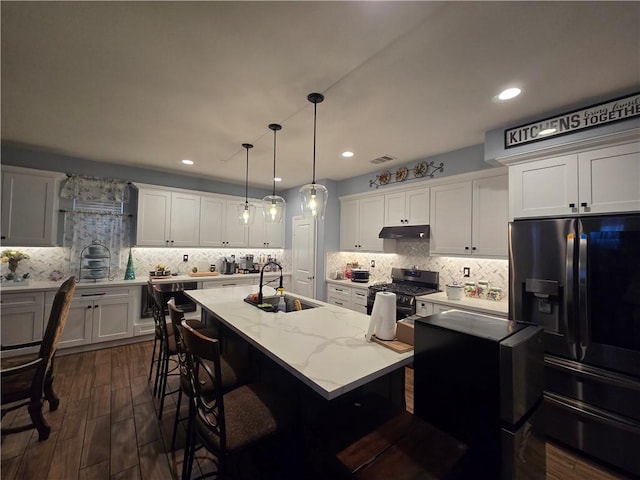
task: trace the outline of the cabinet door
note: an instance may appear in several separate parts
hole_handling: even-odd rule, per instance
[[[1,302],[2,306],[2,315],[0,319],[0,333],[2,345],[12,345],[26,343],[41,340],[44,329],[44,292],[34,292],[36,293],[14,294],[3,294]],[[16,351],[16,355],[27,353],[37,352],[39,347]],[[6,353],[10,354],[14,352],[7,351]]]
[[[225,203],[225,231],[224,236],[225,246],[232,247],[246,247],[248,244],[248,233],[251,226],[246,226],[241,224],[238,219],[238,205],[242,202],[239,200],[235,202],[230,200]]]
[[[352,290],[352,310],[362,313],[367,313],[367,295],[368,291],[366,289],[354,288]]]
[[[578,155],[580,205],[579,206],[580,213],[609,213],[628,212],[640,210],[640,145],[637,141],[629,144],[610,147],[582,153]]]
[[[386,194],[384,197],[384,226],[398,226],[406,224],[406,210],[405,206],[406,196],[405,192],[395,192],[397,193]]]
[[[200,196],[179,192],[173,192],[171,198],[170,233],[169,238],[171,246],[189,246],[194,247],[199,245],[200,217]]]
[[[252,203],[255,208],[255,216],[248,229],[248,246],[255,248],[266,248],[268,242],[266,236],[267,225],[264,213],[263,205],[259,203]]]
[[[508,187],[508,175],[477,179],[473,181],[472,228],[472,254],[477,255],[508,258],[508,212],[509,208]]]
[[[220,247],[224,246],[224,227],[226,220],[226,201],[221,198],[201,196],[200,215],[200,246],[205,247]]]
[[[358,249],[358,233],[359,227],[358,223],[359,213],[359,200],[346,200],[341,202],[340,235],[340,249],[346,251]]]
[[[471,237],[472,193],[472,181],[440,185],[431,187],[430,204],[430,253],[438,255],[469,255],[472,251]]]
[[[171,207],[171,192],[167,191],[150,189],[139,189],[137,228],[137,245],[142,246],[169,246],[170,235]]]
[[[578,213],[578,173],[577,154],[563,156],[515,165],[509,167],[509,192],[513,218],[574,215]]]
[[[2,193],[1,236],[3,245],[38,246],[55,246],[56,226],[54,219],[57,200],[57,180],[51,176],[37,175],[2,170]]]
[[[359,200],[359,244],[361,250],[372,251],[383,251],[383,240],[379,238],[379,234],[384,224],[384,195],[370,197]]]
[[[69,310],[65,327],[60,337],[59,346],[60,349],[82,345],[90,344],[92,340],[92,328],[94,304],[93,300],[78,300],[74,298],[72,302]]]
[[[430,205],[429,187],[409,190],[405,193],[406,197],[405,206],[405,217],[408,221],[404,224],[413,225],[429,225]]]
[[[132,305],[128,298],[105,298],[94,303],[93,308],[92,342],[95,343],[131,337],[133,333],[133,318]]]

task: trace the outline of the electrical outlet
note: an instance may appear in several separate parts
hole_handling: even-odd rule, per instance
[[[189,259],[189,255],[188,254],[184,254],[183,257],[183,262],[188,262]]]
[[[371,268],[375,268],[375,260],[372,259],[370,262],[370,266]]]
[[[463,276],[466,277],[470,277],[470,268],[468,267],[463,267]]]

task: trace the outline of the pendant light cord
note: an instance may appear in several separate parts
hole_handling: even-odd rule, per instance
[[[312,184],[315,184],[316,164],[316,134],[317,112],[317,102],[314,102],[314,124],[313,145],[313,169]]]
[[[273,152],[274,157],[273,164],[273,186],[272,195],[275,196],[275,187],[276,181],[275,183],[276,171],[276,134],[277,130],[275,127],[273,130],[274,134],[274,138],[273,143],[274,147],[273,148]]]
[[[245,184],[245,206],[248,205],[248,176],[249,154],[249,149],[254,147],[253,146],[253,145],[246,143],[242,145],[246,150],[246,163]]]

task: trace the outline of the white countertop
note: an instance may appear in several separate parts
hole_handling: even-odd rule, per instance
[[[349,279],[336,280],[334,279],[325,279],[326,282],[331,284],[342,285],[346,287],[355,288],[367,289],[371,285],[375,284],[377,282],[353,282]]]
[[[59,281],[39,281],[29,280],[28,285],[21,284],[24,282],[1,282],[0,287],[1,291],[14,293],[40,291],[46,291],[57,290],[66,278]],[[216,276],[192,277],[188,275],[179,275],[164,279],[153,279],[153,283],[199,282],[206,282],[227,281],[235,279],[259,279],[260,274],[241,274],[223,275],[221,274]],[[88,281],[84,280],[77,283],[77,288],[95,288],[112,287],[136,285],[145,285],[150,277],[145,276],[130,280],[125,280],[121,278],[117,278],[113,280],[100,280],[96,282]],[[263,278],[270,278],[279,277],[279,272],[265,272]],[[285,277],[291,274],[284,272]]]
[[[483,313],[505,316],[505,319],[508,315],[508,301],[505,299],[498,301],[467,297],[463,295],[463,297],[459,300],[449,300],[445,292],[438,292],[432,294],[416,297],[416,301],[423,301],[440,304],[457,308],[477,311]]]
[[[276,312],[265,312],[243,301],[247,295],[258,290],[255,286],[241,286],[222,289],[190,290],[185,293],[207,310],[212,313],[226,325],[323,397],[330,400],[410,363],[414,352],[398,353],[375,343],[368,343],[364,337],[369,325],[370,316],[308,298],[296,295],[302,300],[319,305],[318,308],[286,313]]]

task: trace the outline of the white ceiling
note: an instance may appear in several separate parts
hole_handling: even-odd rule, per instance
[[[327,99],[318,106],[317,177],[338,180],[382,170],[369,161],[385,154],[397,158],[386,166],[401,165],[484,142],[484,132],[613,92],[640,86],[640,2],[86,2],[2,2],[2,140],[92,160],[163,170],[244,184],[245,169],[244,142],[251,142],[249,182],[254,186],[271,187],[273,163],[273,134],[266,125],[280,122],[284,129],[278,133],[277,172],[284,179],[278,190],[310,182],[312,166],[313,106],[306,100],[310,92],[322,92]],[[519,85],[524,94],[507,104],[491,101],[504,86]],[[341,159],[340,152],[349,149],[357,154],[351,159]],[[196,164],[188,169],[178,162],[189,157]]]

